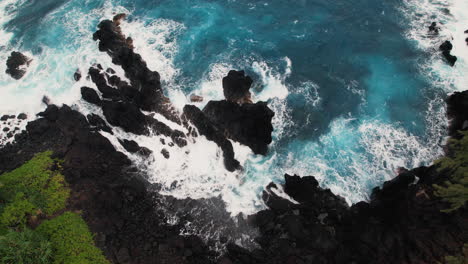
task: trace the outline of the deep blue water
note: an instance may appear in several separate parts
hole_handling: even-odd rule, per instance
[[[249,157],[245,164],[246,171],[241,186],[229,189],[241,196],[255,197],[266,183],[272,180],[280,181],[284,172],[316,175],[321,183],[354,202],[365,199],[371,189],[394,176],[398,166],[412,167],[428,163],[439,154],[443,136],[443,89],[434,85],[420,68],[430,57],[404,36],[409,24],[402,11],[404,3],[400,0],[375,1],[367,0],[299,0],[295,1],[277,0],[268,1],[226,0],[153,0],[112,1],[54,0],[28,0],[18,5],[19,1],[12,1],[12,16],[3,26],[4,30],[14,34],[2,52],[6,52],[14,48],[29,52],[39,59],[37,68],[22,84],[11,84],[13,80],[0,77],[0,85],[12,85],[20,89],[33,89],[38,82],[47,83],[41,91],[64,97],[73,89],[77,89],[70,77],[77,67],[88,67],[75,64],[80,61],[92,62],[99,54],[91,39],[100,18],[125,9],[129,11],[129,29],[133,24],[152,32],[148,36],[142,31],[128,32],[140,45],[150,47],[142,56],[161,73],[167,90],[175,89],[187,95],[194,91],[202,94],[212,72],[218,69],[245,69],[255,80],[254,93],[267,100],[277,113],[275,138],[268,157]],[[152,52],[163,55],[170,64],[158,64],[159,55],[152,58]],[[44,73],[51,77],[35,79],[34,74]],[[287,88],[287,94],[279,95],[277,91]],[[155,35],[164,38],[162,45],[160,39],[152,39]]]

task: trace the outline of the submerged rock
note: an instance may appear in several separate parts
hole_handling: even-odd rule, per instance
[[[432,22],[430,26],[429,27],[429,32],[431,32],[437,34],[439,33],[440,28],[438,27],[436,22]]]
[[[25,75],[27,67],[28,67],[32,60],[23,54],[19,52],[13,51],[9,57],[8,58],[6,64],[7,66],[6,73],[10,75],[15,79],[18,80],[22,78]]]

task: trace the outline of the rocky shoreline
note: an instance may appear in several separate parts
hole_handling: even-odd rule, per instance
[[[39,118],[28,123],[25,131],[15,136],[15,142],[0,149],[0,173],[15,169],[39,152],[51,150],[64,161],[63,166],[64,174],[72,189],[69,208],[83,213],[84,218],[96,236],[96,244],[113,263],[369,263],[432,263],[443,262],[445,256],[460,254],[463,244],[468,241],[468,223],[466,206],[448,214],[440,211],[448,207],[447,203],[435,196],[434,184],[442,184],[452,176],[438,169],[437,165],[409,170],[402,169],[396,178],[373,190],[370,201],[348,206],[341,197],[321,188],[315,178],[285,175],[285,182],[282,186],[272,183],[266,187],[262,197],[268,209],[234,223],[217,198],[210,201],[179,200],[159,194],[124,154],[118,151],[99,131],[112,132],[112,128],[98,115],[85,116],[68,106],[49,105]],[[99,49],[112,57],[113,63],[122,67],[130,83],[124,82],[109,69],[104,70],[100,65],[93,65],[87,72],[99,91],[86,87],[81,90],[83,99],[102,108],[107,123],[135,134],[158,133],[169,137],[176,146],[184,146],[188,139],[196,139],[199,133],[215,143],[223,150],[226,169],[231,171],[241,169],[235,158],[229,138],[248,146],[256,153],[265,154],[271,138],[273,112],[262,102],[252,103],[249,91],[252,80],[242,72],[231,71],[222,83],[226,100],[209,103],[203,110],[187,105],[182,113],[178,113],[163,93],[158,72],[148,70],[142,57],[133,51],[132,40],[124,36],[119,27],[122,14],[112,20],[102,21],[94,37],[99,43]],[[184,236],[180,234],[186,222],[194,221],[193,211],[181,212],[182,221],[173,225],[168,224],[166,204],[171,204],[174,209],[204,207],[204,214],[213,214],[219,221],[218,225],[235,225],[259,231],[255,240],[259,247],[249,251],[235,244],[228,231],[216,241],[207,241],[195,235]],[[455,139],[463,136],[457,132],[468,128],[468,92],[452,94],[448,99],[448,115],[451,120],[450,135]],[[144,111],[155,112],[174,122],[188,128],[189,134],[171,128]],[[120,143],[129,151],[149,155],[149,151],[123,138]],[[275,191],[282,188],[296,203],[278,196]],[[214,252],[211,243],[224,244],[225,251]]]

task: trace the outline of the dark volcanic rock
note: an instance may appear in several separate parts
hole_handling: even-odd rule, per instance
[[[468,129],[468,126],[464,125],[468,120],[468,91],[461,92],[456,92],[451,95],[447,98],[447,114],[450,120],[449,133],[452,137],[457,137],[457,131],[464,130]]]
[[[101,104],[101,100],[99,96],[95,90],[91,88],[87,87],[82,87],[81,90],[82,97],[84,100],[88,102],[96,105],[100,105]]]
[[[14,118],[14,116],[8,115],[3,115],[0,119],[2,121],[7,121],[9,119]]]
[[[168,150],[164,149],[163,150],[162,148],[161,153],[164,157],[164,158],[169,159],[170,158],[170,154]]]
[[[92,80],[96,85],[98,89],[102,94],[104,98],[114,99],[119,98],[120,94],[120,92],[116,89],[109,86],[106,79],[104,74],[102,74],[102,70],[99,69],[92,66],[89,70],[88,74],[89,74]]]
[[[87,117],[89,124],[97,130],[99,131],[100,130],[113,134],[112,130],[101,117],[95,114],[88,114]]]
[[[436,22],[432,22],[430,26],[429,27],[429,32],[435,33],[435,34],[439,33],[440,28],[438,27]]]
[[[165,124],[149,116],[144,115],[136,105],[126,102],[102,101],[102,108],[104,115],[109,123],[114,126],[118,126],[122,128],[127,132],[133,133],[139,135],[149,135],[152,131],[158,135],[164,135],[169,137],[179,146],[184,146],[187,144],[184,133],[180,131],[173,130]]]
[[[150,133],[149,132],[146,121],[146,116],[142,113],[138,107],[130,103],[124,102],[102,101],[102,108],[104,115],[109,123],[114,126],[118,126],[122,128],[127,132],[129,132],[140,135],[146,134]]]
[[[227,137],[250,147],[254,153],[265,155],[268,149],[268,145],[272,142],[271,132],[272,134],[273,129],[271,121],[275,113],[269,108],[265,102],[258,102],[254,104],[246,104],[240,105],[236,103],[228,101],[210,101],[203,110],[203,112],[210,121],[222,131]]]
[[[451,51],[453,47],[453,46],[450,41],[446,41],[442,44],[441,44],[439,48],[442,52],[442,54],[449,64],[449,65],[454,66],[456,61],[457,61],[457,57],[452,55],[451,56]]]
[[[226,139],[223,132],[213,125],[209,119],[204,115],[202,111],[195,106],[191,105],[186,105],[183,111],[185,119],[191,122],[197,129],[200,134],[205,136],[209,140],[215,142],[223,151],[224,164],[227,170],[232,171],[240,169],[240,164],[235,158],[233,147],[230,141]]]
[[[0,149],[0,174],[18,167],[39,152],[52,150],[56,156],[63,160],[63,173],[72,190],[68,205],[69,210],[83,212],[83,217],[96,235],[96,243],[104,252],[111,263],[118,263],[118,260],[130,263],[164,263],[213,263],[213,253],[209,251],[202,240],[193,236],[179,236],[180,227],[167,225],[163,214],[156,209],[160,207],[159,201],[162,197],[146,189],[147,182],[136,173],[127,157],[115,149],[109,140],[92,129],[84,116],[67,106],[60,108],[51,105],[42,113],[43,117],[29,123],[25,131],[16,136],[17,143],[7,145]],[[168,244],[167,249],[163,252],[157,250],[159,244]],[[178,248],[169,242],[178,239],[183,248]],[[147,250],[142,250],[145,244],[149,245]],[[185,254],[190,250],[193,254]]]
[[[250,77],[245,75],[244,71],[239,71],[231,70],[226,77],[223,78],[223,88],[225,99],[232,102],[243,103],[251,103],[251,95],[249,90],[253,82],[253,81]]]
[[[44,95],[42,99],[42,103],[43,103],[47,106],[51,104],[51,101],[49,97],[45,95]]]
[[[27,115],[24,113],[20,113],[17,117],[17,119],[23,120],[27,119]]]
[[[272,190],[279,188],[274,184],[270,184],[263,196],[265,202],[269,208],[250,217],[248,221],[259,227],[261,235],[256,239],[261,246],[260,250],[249,252],[234,245],[229,245],[226,257],[234,263],[291,263],[312,263],[436,263],[461,248],[468,235],[467,231],[468,223],[464,220],[468,216],[466,210],[450,215],[440,212],[446,205],[433,196],[432,182],[414,184],[415,175],[411,172],[406,171],[374,191],[369,203],[361,202],[349,207],[342,198],[335,196],[331,191],[320,188],[317,181],[312,177],[285,176],[284,192],[299,203],[294,203],[275,194]]]
[[[99,49],[108,53],[112,58],[113,63],[122,66],[126,76],[131,82],[131,86],[138,89],[140,97],[137,101],[139,107],[146,111],[155,111],[160,113],[167,118],[180,124],[180,120],[175,110],[170,103],[167,97],[164,96],[161,85],[159,73],[148,69],[147,65],[140,55],[134,52],[133,47],[127,38],[123,35],[118,22],[125,17],[122,16],[113,21],[109,20],[102,21],[98,26],[99,30],[93,34],[94,40],[99,40]]]
[[[74,73],[74,80],[76,81],[80,81],[82,77],[82,75],[79,69]]]
[[[19,52],[13,51],[9,57],[8,58],[6,64],[7,66],[6,73],[10,75],[15,79],[18,80],[22,78],[24,76],[26,72],[26,68],[28,67],[32,60],[26,56]]]
[[[127,139],[121,140],[119,139],[120,144],[129,152],[132,153],[138,153],[142,155],[143,156],[147,156],[151,155],[152,152],[148,148],[139,146],[138,143],[132,140],[125,140]]]

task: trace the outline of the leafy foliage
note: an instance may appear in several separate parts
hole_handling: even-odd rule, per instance
[[[464,244],[463,251],[463,255],[457,256],[447,256],[445,259],[445,263],[450,264],[464,264],[468,263],[468,244]]]
[[[27,216],[35,214],[35,206],[26,200],[23,193],[18,193],[12,202],[5,206],[1,215],[0,219],[2,225],[9,227],[14,226],[24,228],[26,224]]]
[[[53,246],[54,254],[54,263],[59,264],[65,263],[96,264],[107,264],[109,263],[98,248],[94,246],[93,237],[83,219],[77,214],[70,212],[65,212],[65,213],[51,220],[45,221],[37,228],[37,232],[42,234],[49,238]]]
[[[59,166],[58,162],[51,158],[52,152],[44,152],[38,154],[32,159],[20,167],[10,172],[0,175],[0,203],[4,203],[0,208],[0,223],[9,227],[24,227],[28,215],[33,215],[43,212],[48,215],[52,215],[58,211],[65,208],[66,202],[69,196],[70,191],[66,184],[63,176],[58,169],[53,171],[51,167]]]
[[[27,228],[28,219],[41,215],[49,218],[61,210],[65,209],[67,200],[70,195],[70,191],[60,171],[60,163],[51,157],[52,152],[44,152],[38,154],[32,159],[13,171],[0,175],[0,264],[48,264],[52,263],[59,264],[105,264],[109,263],[98,248],[94,246],[93,237],[82,217],[72,212],[66,212],[59,216],[41,223],[35,231]]]
[[[450,212],[458,209],[464,206],[468,200],[468,131],[462,131],[463,137],[460,139],[450,139],[449,143],[449,147],[452,154],[441,159],[436,162],[440,170],[451,174],[451,178],[450,181],[445,182],[443,186],[434,185],[436,195],[445,201],[450,203],[451,207],[443,212]]]
[[[28,229],[23,230],[25,231],[19,232],[10,231],[5,235],[0,237],[0,264],[29,264],[33,263],[38,264],[50,264],[52,257],[52,251],[51,244],[42,236],[35,232]]]

